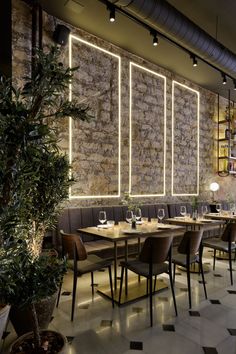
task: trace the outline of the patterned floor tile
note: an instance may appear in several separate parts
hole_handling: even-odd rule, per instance
[[[131,341],[130,344],[130,349],[133,350],[138,350],[142,351],[143,349],[143,342],[133,341]]]

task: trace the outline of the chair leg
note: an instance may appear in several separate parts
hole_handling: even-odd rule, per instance
[[[56,306],[57,308],[59,305],[59,303],[61,292],[62,287],[63,279],[62,279],[59,286],[58,294]]]
[[[91,274],[91,282],[92,292],[92,296],[94,296],[94,275],[92,271]]]
[[[199,262],[199,268],[201,273],[204,290],[206,300],[207,298],[207,294],[205,280],[204,276],[204,272],[203,268],[202,259],[200,259]]]
[[[173,263],[173,284],[175,284],[175,280],[176,270],[176,263]]]
[[[233,285],[233,280],[232,265],[232,261],[231,248],[229,251],[229,263],[230,275],[231,285]]]
[[[216,254],[216,249],[214,249],[214,253],[213,264],[213,270],[215,270]]]
[[[110,286],[112,301],[112,306],[114,309],[114,297],[113,288],[112,279],[112,275],[111,266],[108,267],[109,272],[109,276]]]
[[[124,272],[124,268],[122,265],[121,272],[121,277],[120,284],[119,299],[119,306],[120,306],[122,291],[123,282]]]
[[[150,311],[150,325],[152,328],[153,324],[153,305],[152,298],[153,300],[152,295],[153,295],[152,292],[153,292],[152,285],[152,276],[149,280],[149,295]]]
[[[171,287],[172,294],[174,305],[176,316],[178,316],[177,309],[176,300],[175,296],[174,285],[172,275],[171,267],[170,265],[169,274],[169,279]]]
[[[191,288],[190,273],[190,264],[188,263],[186,268],[187,272],[187,277],[188,289],[189,303],[189,307],[191,310]]]
[[[73,285],[72,300],[72,306],[71,317],[71,321],[73,321],[74,315],[74,311],[75,303],[76,295],[77,279],[77,274],[78,273],[74,272],[73,281]]]
[[[156,291],[156,287],[157,277],[155,274],[154,283],[154,293]]]

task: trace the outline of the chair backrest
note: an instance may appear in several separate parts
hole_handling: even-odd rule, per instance
[[[149,237],[146,239],[142,249],[139,257],[140,261],[147,263],[162,263],[166,261],[168,257],[169,251],[172,244],[173,237],[171,236],[162,236],[158,237]]]
[[[185,255],[189,254],[190,255],[194,255],[198,252],[200,245],[202,237],[202,230],[198,230],[200,231],[186,231],[178,247],[178,252],[181,254],[185,254]]]
[[[79,235],[73,234],[64,233],[61,229],[60,232],[62,239],[62,243],[63,255],[67,256],[69,260],[70,259],[74,259],[75,251],[76,249],[76,259],[79,260],[83,260],[87,259],[87,253],[83,243]]]
[[[228,242],[235,242],[236,240],[236,223],[228,223],[226,226],[224,231],[221,237],[222,240]]]

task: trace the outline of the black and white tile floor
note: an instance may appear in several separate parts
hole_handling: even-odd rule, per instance
[[[90,276],[85,276],[78,281],[77,304],[74,322],[70,322],[71,298],[71,282],[72,278],[70,272],[65,278],[59,308],[55,310],[49,328],[62,332],[67,338],[69,343],[68,354],[135,354],[139,353],[156,354],[236,354],[236,276],[234,286],[230,286],[230,280],[227,261],[219,260],[216,264],[216,271],[212,272],[212,254],[206,250],[204,254],[204,263],[208,264],[209,272],[205,274],[208,297],[206,301],[204,297],[203,287],[197,274],[192,274],[192,298],[193,306],[191,310],[188,309],[188,297],[186,281],[186,274],[181,270],[176,277],[176,296],[179,315],[175,317],[170,289],[164,290],[154,296],[154,326],[149,328],[149,301],[145,299],[120,307],[116,306],[113,310],[110,302],[96,293],[93,300],[91,296]],[[14,331],[9,323],[2,346],[2,353],[7,353],[8,346],[16,336]],[[108,279],[106,272],[97,272],[94,279],[98,285],[106,284]]]

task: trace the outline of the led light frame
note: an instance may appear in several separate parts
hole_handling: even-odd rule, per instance
[[[172,175],[171,190],[172,196],[198,196],[199,194],[199,147],[200,143],[199,134],[199,124],[200,118],[199,120],[200,114],[200,95],[199,91],[193,89],[185,85],[174,80],[172,82]],[[178,85],[182,87],[195,93],[196,93],[197,97],[197,192],[195,193],[174,193],[174,131],[175,127],[174,112],[174,91],[175,85]]]
[[[165,174],[166,168],[166,76],[160,74],[147,68],[137,64],[133,62],[130,62],[129,67],[129,87],[130,91],[129,114],[129,195],[132,197],[148,197],[165,196],[166,194],[165,186],[166,184]],[[158,194],[152,193],[154,194],[133,194],[131,193],[132,187],[132,68],[133,66],[159,77],[163,79],[164,81],[164,132],[163,155],[164,153],[163,160],[163,193]]]
[[[72,39],[94,48],[115,58],[118,59],[118,194],[112,195],[85,195],[87,196],[73,195],[71,193],[71,186],[69,189],[69,199],[81,199],[114,198],[119,198],[121,191],[121,56],[117,55],[87,41],[77,36],[70,34],[69,37],[69,67],[72,68]],[[72,119],[73,118],[69,117],[69,162],[72,166]],[[69,85],[69,100],[72,101],[72,82]],[[72,177],[72,172],[71,170],[68,177]]]

